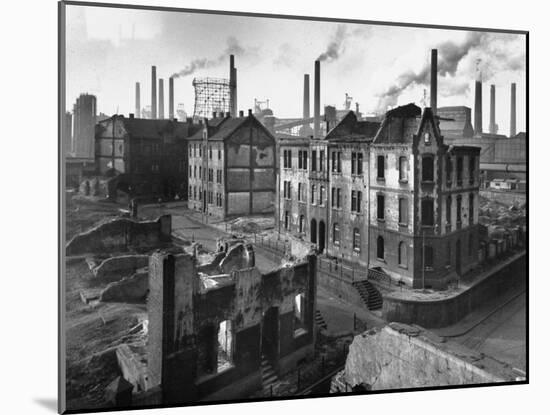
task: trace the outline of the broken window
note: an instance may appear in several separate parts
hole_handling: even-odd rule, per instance
[[[343,153],[339,152],[337,154],[337,172],[340,173],[342,172],[342,168],[341,159],[342,154]]]
[[[302,169],[303,167],[302,150],[299,150],[298,153],[298,169]]]
[[[331,190],[331,207],[334,208],[336,207],[336,188],[333,187]]]
[[[218,160],[221,160],[222,152],[221,148],[218,148]]]
[[[220,323],[218,329],[218,344],[217,367],[217,374],[233,366],[233,333],[232,322],[229,320],[225,320]]]
[[[339,245],[340,241],[340,231],[338,223],[334,223],[333,226],[333,243],[337,245]]]
[[[316,150],[312,150],[311,163],[311,171],[316,171],[317,169],[317,159]]]
[[[384,240],[382,236],[378,236],[377,239],[377,258],[381,260],[384,260]]]
[[[352,190],[351,197],[351,211],[359,213],[361,210],[361,205],[362,193],[363,192],[359,191]]]
[[[452,201],[452,197],[453,196],[449,195],[446,200],[446,222],[448,225],[451,224],[451,217]]]
[[[316,191],[316,187],[317,186],[313,185],[311,187],[311,204],[315,204]]]
[[[209,159],[212,160],[212,147],[213,146],[209,145]]]
[[[357,165],[356,172],[357,170],[357,175],[362,175],[363,173],[363,153],[359,152],[361,153],[357,153]]]
[[[337,208],[340,208],[341,206],[341,190],[342,189],[338,188],[336,190],[337,193],[336,198],[336,204]]]
[[[463,178],[463,157],[457,157],[457,165],[456,169],[457,181],[457,186],[462,186]]]
[[[405,225],[408,224],[408,199],[404,198],[400,198],[399,201],[399,224]]]
[[[298,201],[303,202],[301,201],[305,201],[303,189],[304,188],[304,184],[302,183],[298,183]]]
[[[474,184],[475,180],[475,156],[470,156],[469,159],[469,184]]]
[[[426,156],[422,157],[422,181],[425,182],[433,182],[434,180],[434,160],[433,156]]]
[[[385,205],[385,199],[384,195],[380,194],[378,194],[377,197],[377,219],[380,220],[384,220],[384,214],[385,208],[384,203]]]
[[[301,153],[303,154],[303,159],[302,166],[304,170],[307,170],[308,168],[308,154],[307,150],[305,150]]]
[[[408,264],[407,251],[407,249],[406,242],[402,241],[399,243],[398,250],[398,262],[400,266],[406,268]]]
[[[424,263],[425,269],[429,270],[433,269],[433,262],[434,258],[433,253],[433,249],[430,245],[425,245],[424,248]]]
[[[452,175],[453,169],[452,164],[452,160],[451,156],[447,156],[445,165],[446,167],[446,178],[447,186],[451,186],[452,182]]]
[[[353,250],[359,252],[361,248],[361,237],[360,232],[358,228],[354,228],[353,231]]]
[[[385,177],[385,158],[383,155],[379,155],[377,158],[377,179],[379,180],[383,180]]]
[[[403,156],[399,158],[399,180],[402,182],[406,182],[408,179],[408,171],[407,158]]]
[[[463,196],[459,195],[457,197],[457,201],[456,220],[459,225],[462,221],[461,219],[462,215],[462,197]]]
[[[423,199],[421,203],[422,226],[433,226],[434,224],[434,203],[433,199]]]
[[[325,193],[325,188],[324,186],[320,186],[319,199],[319,205],[322,206],[324,205]]]
[[[319,160],[319,171],[321,171],[321,173],[324,169],[324,150],[322,150],[320,151]]]
[[[335,151],[334,150],[331,154],[332,160],[332,165],[331,170],[332,172],[336,172],[337,170],[337,155]]]
[[[294,336],[296,337],[303,334],[307,333],[306,318],[306,299],[305,294],[301,293],[294,297]]]
[[[352,156],[351,165],[351,174],[353,175],[357,174],[356,171],[356,163],[357,153],[353,152],[352,151],[351,158]]]
[[[473,224],[474,220],[474,201],[475,201],[473,192],[472,194],[471,192],[469,195],[469,223],[472,224]]]
[[[299,231],[300,233],[305,232],[305,219],[304,215],[301,215],[299,219]]]
[[[285,211],[284,218],[284,226],[285,230],[289,230],[289,212],[287,211]]]

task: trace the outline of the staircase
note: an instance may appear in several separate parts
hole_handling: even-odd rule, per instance
[[[261,364],[262,380],[262,387],[264,396],[270,396],[271,392],[271,385],[274,385],[279,380],[271,364],[264,354],[262,356]]]
[[[357,281],[352,283],[358,291],[363,301],[369,310],[377,310],[382,308],[383,300],[381,295],[379,291],[373,285],[373,284],[366,280]]]
[[[316,326],[322,329],[327,329],[327,324],[324,319],[320,311],[318,310],[316,310],[315,317]]]

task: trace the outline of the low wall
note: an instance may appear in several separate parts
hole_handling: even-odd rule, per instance
[[[357,290],[352,284],[350,280],[334,275],[330,275],[318,269],[317,276],[317,282],[318,286],[326,290],[341,299],[358,307],[366,307]]]
[[[93,275],[99,280],[110,281],[117,281],[134,274],[138,269],[147,267],[149,263],[149,255],[123,255],[121,256],[115,256],[104,260],[92,270]]]
[[[527,199],[526,192],[501,191],[497,191],[486,189],[479,191],[480,196],[495,201],[506,204],[507,205],[520,204],[520,205],[525,203]]]
[[[84,232],[74,236],[66,245],[66,253],[68,256],[92,253],[103,253],[122,252],[130,250],[130,248],[147,248],[156,247],[163,242],[169,242],[171,238],[171,215],[163,215],[155,221],[149,221],[139,222],[126,218],[118,218],[105,223],[100,224]]]
[[[383,317],[386,321],[416,324],[428,328],[436,328],[445,327],[456,323],[486,302],[488,298],[497,297],[511,290],[518,289],[525,286],[528,277],[526,273],[526,252],[524,251],[511,258],[506,262],[496,267],[491,273],[467,290],[455,296],[444,299],[431,301],[409,300],[391,297],[391,295],[385,295],[383,299]]]

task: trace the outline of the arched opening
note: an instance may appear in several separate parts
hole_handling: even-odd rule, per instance
[[[319,224],[319,242],[318,240],[319,251],[320,253],[324,252],[325,244],[325,225],[324,221],[320,221]]]
[[[317,223],[315,219],[312,219],[310,225],[310,242],[316,244],[317,242]]]

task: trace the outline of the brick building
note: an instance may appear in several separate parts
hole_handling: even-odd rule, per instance
[[[134,118],[132,113],[129,118],[119,115],[115,115],[98,123],[96,129],[96,150],[95,154],[98,174],[102,176],[112,176],[117,178],[113,182],[112,187],[123,191],[132,196],[149,196],[156,195],[164,198],[171,199],[177,196],[182,199],[187,198],[187,137],[195,130],[199,128],[198,124],[184,123],[173,120],[155,120]]]
[[[312,256],[305,262],[262,274],[254,267],[211,277],[212,281],[208,284],[198,275],[195,257],[188,254],[173,255],[164,253],[155,253],[149,261],[149,283],[150,291],[148,299],[149,335],[147,350],[148,379],[152,387],[160,386],[163,405],[210,400],[223,400],[247,397],[262,387],[262,367],[269,367],[280,376],[295,367],[301,360],[313,354],[315,341],[314,320],[316,301],[316,258]]]
[[[195,134],[188,139],[189,159],[188,173],[189,179],[188,189],[189,197],[188,206],[207,215],[221,218],[254,214],[264,214],[273,213],[275,209],[276,177],[275,140],[272,134],[249,112],[248,116],[244,116],[242,110],[236,119],[226,114],[214,114],[213,118],[206,120]]]
[[[278,199],[281,204],[277,216],[279,231],[299,236],[315,244],[328,255],[386,273],[393,279],[414,287],[429,286],[441,289],[477,263],[478,247],[477,213],[479,202],[479,147],[445,145],[436,119],[428,107],[421,113],[420,107],[410,104],[387,112],[382,122],[359,121],[352,111],[321,140],[300,139],[280,141],[281,168]],[[328,155],[319,169],[320,153]]]

